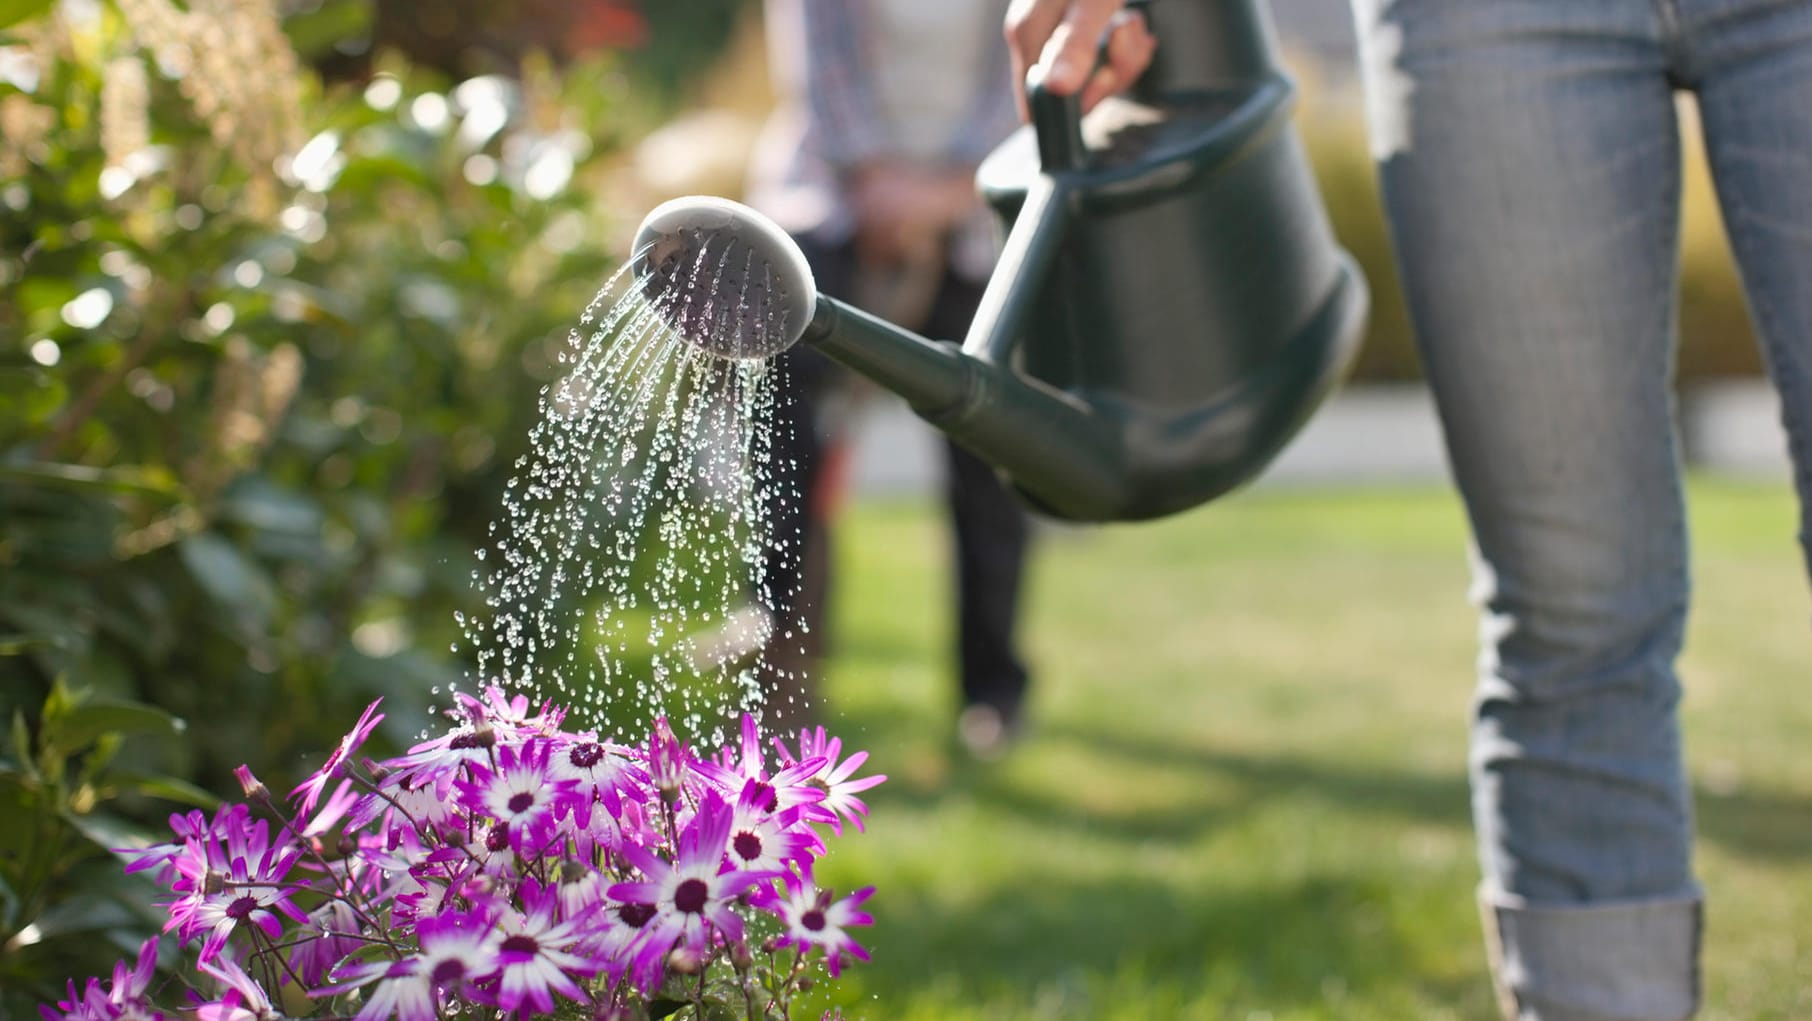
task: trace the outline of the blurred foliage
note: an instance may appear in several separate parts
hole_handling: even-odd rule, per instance
[[[43,926],[21,939],[37,908],[106,913],[118,866],[93,856],[71,807],[126,793],[124,817],[144,822],[169,810],[142,797],[231,789],[230,767],[252,761],[275,789],[288,789],[376,695],[385,695],[391,746],[424,728],[429,703],[463,672],[455,612],[480,610],[472,572],[571,325],[614,266],[627,228],[605,209],[617,158],[638,115],[622,57],[601,44],[556,60],[527,43],[511,74],[455,79],[380,53],[365,80],[325,84],[308,59],[362,48],[370,9],[337,0],[290,5],[299,58],[267,5],[241,0],[136,0],[68,5],[0,3],[0,546],[0,713],[17,723],[0,768],[0,986],[26,997],[74,974],[106,973],[117,948]],[[59,737],[58,715],[80,692],[118,728],[84,724],[83,742]],[[141,721],[189,719],[189,733],[150,742],[121,736]],[[123,740],[130,777],[106,780],[103,768]],[[182,780],[147,787],[153,767]]]
[[[126,876],[107,849],[151,842],[141,826],[113,809],[149,799],[201,808],[213,808],[217,799],[185,782],[147,769],[146,764],[170,757],[187,729],[183,721],[157,708],[125,700],[95,696],[57,681],[35,713],[36,726],[28,725],[24,711],[15,709],[0,740],[0,811],[9,822],[0,829],[0,968],[0,1015],[32,1016],[30,997],[53,991],[44,981],[93,972],[95,960],[128,955],[162,919],[149,903],[157,889],[142,876]]]
[[[1361,112],[1350,91],[1333,90],[1308,67],[1298,66],[1304,99],[1298,120],[1336,232],[1367,275],[1372,303],[1368,335],[1352,376],[1360,381],[1406,381],[1420,379],[1420,366],[1399,284]],[[1742,291],[1728,250],[1714,192],[1700,147],[1693,107],[1683,104],[1684,171],[1680,266],[1679,377],[1682,382],[1760,373],[1761,366]]]
[[[618,54],[620,65],[636,84],[639,102],[632,115],[665,115],[682,98],[702,70],[723,50],[743,17],[758,12],[758,0],[689,0],[685,3],[658,3],[641,0],[306,0],[289,19],[293,38],[303,23],[311,27],[306,41],[298,37],[298,48],[331,77],[361,77],[369,72],[371,54],[402,53],[417,65],[459,77],[514,69],[526,54],[545,53],[562,65],[606,51]],[[322,33],[314,26],[331,26],[332,32]]]

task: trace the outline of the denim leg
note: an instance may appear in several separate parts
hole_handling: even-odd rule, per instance
[[[1779,393],[1801,508],[1800,542],[1812,559],[1812,3],[1771,0],[1692,0],[1684,4],[1705,140],[1724,219],[1771,377]]]
[[[1691,1015],[1697,1003],[1698,890],[1690,869],[1691,819],[1676,717],[1679,689],[1673,665],[1681,643],[1688,589],[1684,516],[1671,390],[1680,157],[1667,49],[1654,0],[1356,0],[1373,139],[1407,299],[1474,537],[1474,597],[1481,610],[1481,644],[1470,768],[1486,910],[1507,1015],[1526,1021],[1669,1021]]]

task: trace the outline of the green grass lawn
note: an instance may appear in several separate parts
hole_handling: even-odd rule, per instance
[[[1165,523],[1086,530],[1047,529],[1036,558],[1025,628],[1036,671],[1031,737],[1003,762],[978,767],[954,751],[947,542],[939,513],[927,505],[858,505],[841,530],[824,717],[893,779],[874,791],[872,826],[835,846],[823,872],[833,886],[876,883],[873,964],[855,969],[834,995],[854,1016],[907,1021],[1224,1018],[1492,1018],[1472,893],[1476,879],[1463,766],[1475,629],[1465,597],[1464,527],[1457,503],[1443,488],[1416,489],[1249,492]],[[1699,482],[1692,491],[1697,594],[1686,662],[1688,743],[1700,814],[1699,869],[1709,891],[1706,1018],[1812,1018],[1812,705],[1807,592],[1786,488]]]

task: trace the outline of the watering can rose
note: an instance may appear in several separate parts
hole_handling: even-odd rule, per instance
[[[354,754],[382,718],[374,702],[324,765],[280,804],[245,766],[236,771],[249,802],[171,817],[174,841],[128,852],[127,872],[150,871],[172,892],[165,931],[194,951],[184,1012],[206,1021],[264,1021],[283,1016],[322,1016],[360,1021],[423,1021],[451,1017],[539,1017],[581,1010],[595,1018],[786,1018],[819,964],[835,978],[848,959],[868,959],[853,931],[873,921],[861,908],[872,887],[841,897],[814,881],[814,867],[847,822],[861,828],[868,809],[858,795],[885,778],[854,776],[867,759],[818,728],[764,744],[754,719],[744,716],[739,745],[701,758],[659,718],[644,746],[624,746],[562,729],[564,710],[489,688],[482,698],[461,695],[461,726],[390,761],[354,766]],[[177,1016],[154,981],[158,940],[150,940],[105,983],[95,978],[43,1011],[45,1021],[121,1021]]]

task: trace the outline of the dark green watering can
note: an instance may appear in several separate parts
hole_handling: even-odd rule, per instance
[[[1028,88],[1033,123],[1007,140],[980,166],[978,186],[1012,228],[963,347],[934,343],[817,292],[802,254],[774,224],[745,207],[719,199],[683,198],[658,207],[641,226],[633,261],[643,288],[682,335],[725,357],[766,357],[801,340],[906,398],[923,418],[999,468],[1028,501],[1053,516],[1082,521],[1138,520],[1179,512],[1225,493],[1267,466],[1343,375],[1358,345],[1367,303],[1363,278],[1334,239],[1290,117],[1294,87],[1277,66],[1266,17],[1254,0],[1168,0],[1149,7],[1159,58],[1128,95],[1109,99],[1079,121],[1074,99]]]

